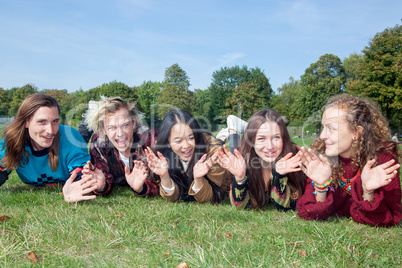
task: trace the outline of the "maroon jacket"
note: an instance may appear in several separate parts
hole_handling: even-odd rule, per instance
[[[103,191],[95,191],[94,193],[98,195],[107,195],[110,193],[113,184],[128,186],[128,184],[125,178],[124,164],[121,159],[118,151],[108,139],[103,139],[97,134],[93,134],[90,147],[91,162],[99,169],[103,172],[106,178],[106,184]],[[157,132],[151,128],[142,133],[133,133],[133,144],[130,156],[130,171],[132,171],[134,165],[132,161],[139,160],[146,163],[146,156],[144,150],[147,146],[151,147],[156,143]],[[148,178],[145,181],[142,192],[137,192],[133,190],[134,194],[138,196],[143,196],[147,195],[154,196],[159,193],[159,187]]]
[[[309,220],[324,220],[333,215],[352,217],[355,222],[378,226],[390,226],[398,224],[401,220],[402,216],[401,201],[401,190],[399,173],[399,169],[396,176],[389,185],[382,187],[374,191],[374,199],[371,203],[362,199],[363,194],[361,178],[360,176],[353,181],[351,187],[351,194],[349,194],[339,186],[335,189],[329,189],[325,202],[317,202],[314,193],[314,189],[310,179],[307,179],[304,195],[298,201],[297,205],[298,215],[302,218]],[[357,168],[351,163],[351,159],[339,158],[345,170],[344,178],[353,178],[357,173]],[[380,165],[392,159],[397,160],[393,154],[383,152],[378,154],[377,164]]]

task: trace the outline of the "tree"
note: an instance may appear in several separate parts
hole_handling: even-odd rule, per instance
[[[0,115],[2,116],[6,116],[8,115],[8,111],[10,106],[10,100],[8,96],[8,91],[3,89],[4,88],[0,88]]]
[[[185,71],[177,64],[174,64],[165,70],[165,77],[162,90],[159,99],[158,115],[162,119],[168,111],[172,109],[182,109],[187,111],[192,112],[191,105],[194,99],[192,92],[190,92],[189,88],[190,84],[189,79]]]
[[[292,118],[302,120],[306,119],[315,112],[321,109],[329,97],[342,93],[344,88],[346,79],[344,69],[340,58],[332,54],[326,54],[321,56],[318,61],[310,65],[310,67],[306,69],[305,73],[301,78],[301,89],[298,94],[293,105],[291,114]]]
[[[200,90],[202,89],[195,89],[194,93],[195,95],[195,100],[193,110],[193,115],[196,116],[202,116],[206,117],[208,114],[210,108],[211,102],[210,93],[210,89]]]
[[[299,80],[295,80],[293,77],[289,77],[289,82],[284,84],[279,88],[278,89],[278,94],[273,96],[272,101],[272,105],[273,109],[277,111],[280,115],[284,116],[290,120],[292,120],[291,113],[289,107],[293,107],[292,106],[295,101],[295,96],[297,96],[301,88],[301,83]]]
[[[268,80],[263,72],[258,68],[248,70],[247,66],[233,66],[232,68],[224,67],[219,70],[214,72],[211,84],[209,88],[211,99],[211,103],[208,116],[211,121],[221,117],[225,114],[227,110],[233,108],[228,106],[227,105],[227,100],[233,96],[233,90],[243,83],[252,82],[263,99],[261,106],[268,106],[271,98],[272,90]]]
[[[233,95],[227,99],[226,105],[231,108],[226,109],[226,115],[230,115],[232,114],[237,116],[241,118],[246,121],[256,112],[261,109],[264,102],[264,98],[252,82],[245,82],[236,87],[233,91]]]
[[[37,92],[37,90],[35,86],[31,84],[28,84],[20,88],[16,89],[11,99],[12,99],[10,105],[9,112],[7,113],[11,116],[14,116],[18,109],[21,104],[26,97],[32,94]]]
[[[364,56],[362,54],[352,53],[349,57],[344,59],[343,62],[345,73],[347,83],[353,81],[357,79],[357,72],[359,64],[361,64],[363,61]]]
[[[389,119],[391,127],[399,127],[402,123],[402,25],[396,25],[395,27],[386,29],[382,32],[376,34],[367,47],[363,50],[364,56],[362,62],[358,66],[356,73],[357,79],[347,82],[347,92],[368,97],[378,102],[385,116]]]
[[[151,113],[156,112],[155,108],[157,107],[155,106],[153,107],[154,104],[157,104],[157,102],[160,96],[161,90],[163,86],[163,84],[159,82],[145,81],[139,86],[138,91],[138,107],[141,112],[145,113],[145,117],[147,122],[151,122],[150,121],[152,117]]]

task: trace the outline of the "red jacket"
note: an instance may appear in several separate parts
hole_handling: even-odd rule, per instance
[[[390,184],[375,190],[374,199],[371,203],[362,199],[363,194],[361,178],[360,176],[353,181],[351,187],[351,195],[340,187],[329,190],[325,202],[317,202],[314,193],[314,189],[310,179],[307,179],[304,195],[299,200],[297,204],[298,215],[302,218],[309,220],[324,220],[333,215],[352,217],[355,222],[378,226],[390,226],[398,224],[401,220],[402,216],[401,201],[401,190],[399,173],[399,169],[397,174]],[[339,157],[343,165],[345,171],[343,176],[346,178],[353,178],[357,173],[357,168],[352,165],[351,160]],[[388,153],[379,153],[377,161],[378,165],[386,162],[392,159],[396,160],[395,155]]]

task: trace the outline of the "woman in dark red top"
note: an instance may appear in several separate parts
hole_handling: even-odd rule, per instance
[[[398,145],[392,141],[387,122],[378,108],[366,100],[349,95],[338,95],[329,99],[323,108],[322,131],[320,138],[313,143],[310,149],[301,148],[300,152],[303,164],[301,168],[308,177],[304,193],[297,203],[298,216],[308,220],[324,220],[333,215],[352,217],[355,222],[378,226],[391,226],[399,223],[401,219],[401,192],[399,172],[399,158]]]

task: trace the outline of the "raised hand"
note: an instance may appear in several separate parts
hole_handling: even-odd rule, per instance
[[[368,161],[364,167],[362,171],[361,177],[363,190],[365,192],[371,192],[381,187],[388,185],[396,175],[399,168],[401,164],[393,164],[396,162],[393,159],[387,162],[372,168],[375,163],[375,159],[371,159],[373,160]]]
[[[291,152],[275,163],[275,169],[279,174],[284,175],[292,172],[296,172],[301,170],[300,165],[301,167],[301,162],[302,163],[300,154],[297,154],[292,157],[293,153]]]
[[[156,156],[150,147],[146,147],[145,151],[147,158],[148,166],[150,170],[161,177],[161,178],[166,176],[169,174],[168,171],[168,163],[166,159],[163,155],[163,154],[158,151],[157,154],[159,156]]]
[[[331,176],[332,169],[328,158],[322,155],[316,156],[310,148],[307,151],[305,147],[301,147],[300,151],[298,153],[300,156],[302,162],[300,166],[301,170],[312,180],[317,183],[321,185],[328,182]]]
[[[213,163],[216,159],[215,153],[212,157],[211,157],[206,160],[207,156],[207,154],[204,154],[194,166],[193,169],[193,173],[194,179],[200,179],[204,177],[209,171],[213,164]]]
[[[63,188],[63,192],[64,198],[66,202],[78,202],[84,200],[96,199],[96,195],[87,195],[95,190],[97,186],[96,183],[96,179],[91,175],[82,175],[81,180],[74,182],[77,175],[76,171],[74,171],[66,182]]]
[[[230,152],[226,146],[224,144],[223,149],[219,147],[217,154],[218,160],[218,164],[229,171],[233,175],[235,176],[236,181],[240,182],[244,179],[246,174],[247,168],[246,162],[243,157],[237,149],[234,150],[234,154]]]
[[[132,172],[130,173],[129,167],[125,166],[125,174],[126,180],[129,185],[133,189],[137,192],[141,192],[143,188],[143,185],[145,181],[149,174],[147,166],[141,161],[134,160],[134,166]]]

